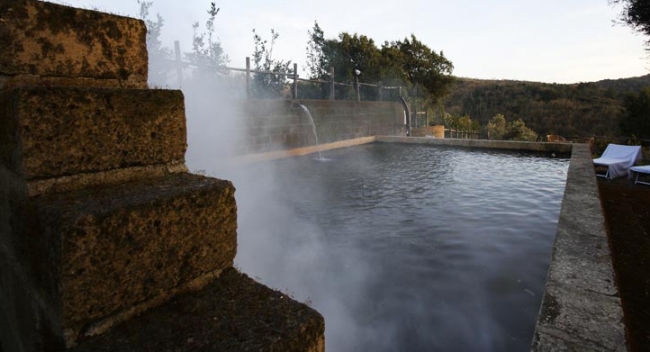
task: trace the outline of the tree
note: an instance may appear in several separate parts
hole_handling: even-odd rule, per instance
[[[330,67],[324,52],[325,44],[324,32],[315,20],[313,29],[308,31],[309,37],[306,49],[307,59],[307,63],[306,67],[312,79],[318,79],[323,78],[323,76],[327,74],[326,70]]]
[[[253,97],[258,98],[274,98],[281,97],[287,85],[287,80],[286,76],[290,71],[291,61],[277,60],[273,59],[273,48],[279,35],[275,30],[271,29],[271,41],[265,40],[253,29],[254,49],[253,57],[254,69],[259,71],[276,72],[280,74],[255,73],[253,76],[251,89]]]
[[[169,73],[173,68],[171,64],[172,50],[163,46],[160,37],[164,21],[160,14],[156,14],[156,21],[149,19],[149,11],[154,1],[136,0],[140,6],[139,17],[145,22],[147,29],[146,41],[149,60],[149,65],[148,80],[151,85],[164,86],[167,82]]]
[[[526,126],[523,120],[517,119],[518,120],[508,123],[503,139],[507,140],[530,141],[535,141],[537,138],[537,134],[532,130]]]
[[[639,93],[628,95],[625,100],[625,106],[626,112],[620,126],[623,133],[645,139],[650,138],[650,88],[644,88]]]
[[[453,67],[451,61],[447,60],[442,52],[438,53],[432,50],[413,35],[401,41],[385,42],[379,49],[373,39],[361,34],[342,32],[334,39],[325,39],[324,32],[316,21],[314,27],[308,32],[309,39],[307,47],[308,67],[312,79],[326,79],[330,69],[334,66],[336,81],[353,81],[353,72],[358,69],[361,73],[362,81],[375,84],[380,82],[384,85],[397,86],[404,86],[409,88],[412,97],[416,98],[416,90],[419,106],[424,110],[428,107],[434,108],[442,96],[448,92],[453,80],[451,74]],[[361,94],[364,99],[375,99],[378,93],[376,88],[362,90]],[[337,85],[337,96],[354,96],[349,88]]]
[[[198,21],[193,24],[193,31],[192,52],[184,54],[186,58],[195,68],[195,76],[205,80],[213,79],[221,74],[220,69],[229,61],[228,57],[224,52],[220,44],[215,35],[215,29],[214,25],[216,17],[219,12],[220,8],[216,8],[215,3],[212,2],[207,12],[209,16],[206,22],[206,30],[200,34],[198,31],[200,26]]]
[[[502,139],[505,134],[506,130],[506,121],[505,117],[501,114],[497,114],[488,122],[487,126],[487,130],[489,139],[493,139],[498,140]]]
[[[416,38],[415,35],[411,35],[410,41],[407,37],[402,41],[392,42],[386,50],[388,53],[390,48],[398,50],[401,54],[401,67],[411,83],[424,89],[430,99],[436,102],[448,93],[453,82],[453,78],[451,74],[453,70],[453,64],[449,60],[445,58],[442,51],[438,54]],[[395,57],[393,53],[391,56]]]
[[[623,10],[620,15],[620,20],[625,24],[629,26],[638,32],[642,33],[643,35],[650,36],[650,1],[646,0],[610,0],[610,3],[615,4],[623,4]],[[646,41],[646,45],[650,51],[650,40]]]

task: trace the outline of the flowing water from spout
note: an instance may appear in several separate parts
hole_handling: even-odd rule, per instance
[[[314,120],[309,110],[305,105],[299,104],[309,118],[312,125],[313,132],[315,139],[316,143],[316,147],[318,151],[318,159],[316,160],[322,161],[327,160],[323,158],[320,151],[319,146],[318,138]]]

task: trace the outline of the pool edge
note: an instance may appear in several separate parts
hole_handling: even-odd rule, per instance
[[[451,139],[447,138],[443,139],[415,137],[387,136],[377,136],[376,141],[382,143],[395,143],[422,144],[442,146],[471,148],[484,149],[507,150],[515,150],[535,152],[549,152],[567,154],[571,153],[572,143],[555,143],[539,142],[517,141],[489,140],[467,139]]]
[[[532,343],[531,351],[551,351],[560,350],[583,351],[627,351],[621,302],[615,280],[604,217],[590,150],[587,144],[573,144],[567,179],[558,222],[558,226],[542,302]]]

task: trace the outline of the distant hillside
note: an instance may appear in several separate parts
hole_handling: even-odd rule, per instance
[[[527,126],[542,135],[549,134],[557,134],[569,137],[574,136],[616,136],[619,132],[619,122],[623,114],[623,97],[627,94],[650,86],[650,74],[646,76],[586,83],[570,84],[551,84],[535,82],[498,80],[485,80],[458,78],[451,92],[443,101],[446,112],[457,115],[468,114],[473,120],[477,120],[484,126],[495,114],[503,114],[509,122],[521,118]]]
[[[650,74],[644,76],[619,79],[612,80],[608,79],[595,82],[600,88],[606,89],[610,89],[619,94],[626,94],[630,92],[635,92],[640,90],[644,88],[650,87]]]

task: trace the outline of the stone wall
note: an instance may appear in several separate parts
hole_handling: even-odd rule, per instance
[[[186,351],[224,345],[226,350],[241,350],[255,345],[255,350],[320,351],[324,349],[324,320],[317,312],[255,282],[232,268],[237,246],[237,210],[232,182],[188,173],[184,163],[187,144],[184,98],[180,91],[147,89],[147,56],[143,21],[31,0],[0,1],[0,114],[0,351],[15,352],[64,351],[144,351],[163,350]],[[232,321],[245,322],[245,336],[232,329]],[[140,325],[136,319],[155,319],[156,323]],[[195,323],[206,329],[199,339]],[[185,301],[183,310],[174,308]],[[199,305],[210,309],[190,308]]]
[[[319,143],[322,144],[379,135],[405,136],[404,112],[402,106],[396,102],[365,102],[343,101],[307,100],[292,101],[280,100],[248,100],[240,102],[241,106],[242,117],[246,122],[241,126],[246,130],[241,133],[244,137],[239,142],[235,154],[252,154],[306,147],[316,145],[311,119],[299,105],[305,105],[311,114],[315,125]]]

